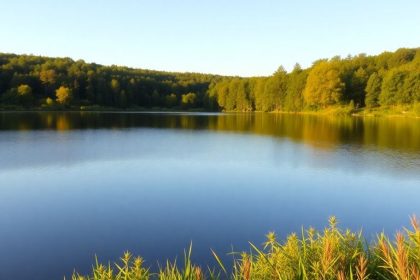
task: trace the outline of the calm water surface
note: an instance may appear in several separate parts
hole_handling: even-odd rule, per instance
[[[324,226],[329,215],[336,215],[344,228],[362,229],[369,238],[381,230],[391,233],[408,224],[408,215],[420,213],[420,120],[410,119],[340,118],[267,114],[188,114],[120,113],[0,113],[0,279],[61,279],[76,269],[83,273],[88,272],[96,254],[104,261],[115,260],[127,249],[144,256],[149,266],[182,255],[183,249],[193,240],[193,260],[202,263],[213,263],[209,247],[221,254],[249,248],[248,241],[260,244],[268,231],[274,230],[281,238],[293,231],[299,231],[302,225]]]

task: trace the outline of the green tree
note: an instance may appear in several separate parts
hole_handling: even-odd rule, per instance
[[[351,83],[351,92],[346,98],[354,101],[358,107],[359,106],[364,105],[365,95],[365,90],[369,76],[365,69],[361,67],[360,67],[355,71],[354,71],[352,76]],[[347,83],[346,86],[347,88]]]
[[[267,78],[253,78],[252,81],[252,87],[253,101],[255,108],[255,110],[260,111],[264,111],[265,101],[265,89],[267,81]]]
[[[262,106],[263,111],[267,111],[284,110],[284,102],[286,94],[287,88],[287,73],[281,65],[276,72],[268,79],[265,85],[264,96]]]
[[[365,99],[365,103],[368,108],[379,106],[379,96],[381,92],[382,78],[377,72],[375,72],[370,76],[365,89],[366,96]]]
[[[194,93],[187,93],[182,95],[181,103],[184,109],[185,108],[193,108],[196,104],[197,99],[197,95]]]
[[[388,71],[384,78],[382,83],[381,92],[379,96],[379,102],[381,106],[394,105],[398,104],[403,102],[399,98],[399,92],[402,90],[404,82],[405,74],[404,72],[397,69],[393,69]]]
[[[233,79],[229,82],[228,90],[228,93],[226,97],[226,110],[231,111],[236,110],[237,108],[237,96],[239,89],[240,84],[240,80],[237,78]]]
[[[414,69],[407,74],[402,90],[408,97],[408,103],[420,102],[420,68],[416,68],[414,71]]]
[[[294,111],[294,112],[302,110],[304,102],[303,99],[303,92],[305,88],[307,77],[307,72],[302,70],[301,66],[298,64],[296,64],[293,70],[289,75],[288,78],[287,91],[285,101],[285,109],[288,111]]]
[[[242,79],[239,83],[237,88],[236,99],[236,110],[241,111],[251,111],[252,109],[252,103],[250,99],[249,84],[245,79]]]
[[[229,94],[229,81],[228,79],[224,79],[219,82],[214,84],[213,84],[209,91],[210,91],[210,96],[214,96],[216,98],[218,105],[221,109],[226,110],[227,103],[226,100]]]
[[[306,84],[304,92],[304,99],[306,104],[312,107],[328,107],[326,106],[337,104],[341,101],[343,92],[345,88],[345,84],[343,82],[341,78],[340,71],[335,62],[331,62],[321,61],[315,65],[309,73]]]
[[[391,55],[388,61],[388,67],[390,68],[394,68],[410,62],[413,60],[416,54],[416,49],[411,49],[401,48],[399,49],[393,53]]]

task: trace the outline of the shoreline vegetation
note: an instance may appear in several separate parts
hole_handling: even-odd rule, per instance
[[[261,247],[250,243],[250,251],[233,254],[234,258],[232,266],[228,267],[223,263],[216,252],[210,251],[218,264],[217,268],[203,267],[192,263],[192,245],[184,254],[184,262],[180,264],[168,261],[164,265],[160,265],[157,272],[152,272],[145,264],[141,257],[135,257],[127,251],[116,264],[100,264],[97,257],[90,276],[83,276],[74,271],[71,280],[97,280],[101,279],[114,280],[144,280],[148,279],[173,280],[177,279],[194,280],[217,279],[248,280],[252,279],[317,280],[380,280],[420,280],[420,224],[414,215],[411,219],[411,228],[397,233],[392,240],[383,233],[378,235],[375,241],[367,243],[361,232],[353,232],[349,230],[341,230],[337,225],[337,220],[334,216],[329,219],[329,226],[322,231],[318,231],[313,228],[303,229],[300,234],[292,233],[282,242],[277,241],[275,233],[271,232],[266,235],[266,241]]]
[[[259,111],[247,111],[243,112],[237,111],[209,111],[203,108],[192,108],[188,109],[176,108],[166,108],[156,107],[146,108],[142,107],[124,108],[110,107],[92,106],[78,107],[56,108],[40,108],[36,107],[32,108],[27,108],[15,106],[0,107],[0,112],[83,112],[104,112],[102,113],[110,112],[151,113],[260,113],[283,114],[290,114],[324,116],[343,116],[366,117],[407,118],[412,118],[416,119],[420,118],[420,105],[416,106],[397,106],[389,108],[376,108],[370,109],[366,108],[358,109],[353,109],[346,106],[338,106],[316,111],[298,111],[294,112],[290,111],[273,111],[269,112]]]
[[[271,76],[247,78],[196,73],[178,73],[137,69],[115,65],[107,66],[66,58],[58,58],[0,53],[0,111],[30,110],[61,111],[112,111],[116,110],[129,111],[167,111],[232,112],[265,112],[369,116],[373,115],[382,116],[386,115],[416,117],[420,117],[420,48],[402,48],[392,52],[384,52],[378,55],[369,56],[364,54],[342,58],[338,56],[328,59],[319,59],[311,66],[303,70],[298,63],[289,73],[281,66]]]

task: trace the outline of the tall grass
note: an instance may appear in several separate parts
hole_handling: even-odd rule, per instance
[[[336,217],[329,218],[329,226],[322,231],[318,231],[313,228],[303,229],[299,235],[294,233],[288,236],[285,241],[279,242],[274,232],[267,234],[265,243],[260,247],[250,243],[250,252],[236,255],[232,267],[227,269],[217,254],[212,251],[214,257],[219,264],[217,268],[205,269],[191,262],[192,245],[184,255],[184,263],[181,267],[175,262],[168,262],[155,273],[151,273],[144,265],[142,258],[138,257],[134,258],[129,252],[125,253],[120,262],[105,266],[96,261],[90,276],[83,276],[75,273],[71,280],[141,280],[145,279],[176,280],[230,279],[235,280],[266,279],[295,280],[361,280],[375,279],[390,280],[420,280],[420,226],[414,215],[411,219],[411,229],[404,229],[396,234],[392,240],[383,233],[378,235],[375,241],[369,244],[364,239],[361,232],[353,232],[349,230],[341,230],[337,225]]]

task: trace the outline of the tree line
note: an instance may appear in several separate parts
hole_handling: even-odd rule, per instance
[[[87,63],[82,60],[75,61],[69,58],[52,58],[28,55],[0,54],[0,102],[3,106],[8,105],[31,107],[51,107],[90,106],[94,105],[123,108],[134,107],[141,107],[150,108],[154,107],[187,109],[192,108],[211,108],[210,101],[207,93],[210,83],[221,78],[220,76],[194,73],[176,73],[135,69],[117,66],[104,66],[93,63]]]
[[[338,105],[349,105],[356,108],[366,107],[370,108],[382,106],[413,104],[420,101],[420,48],[415,49],[400,49],[394,52],[385,52],[376,56],[368,56],[364,54],[344,58],[336,57],[315,61],[311,67],[303,70],[298,63],[289,74],[281,66],[271,77],[239,78],[226,78],[210,85],[209,95],[215,98],[218,104],[222,109],[230,111],[290,111],[317,110]]]
[[[185,109],[200,108],[208,110],[247,111],[289,111],[318,110],[332,106],[343,105],[359,108],[365,107],[369,108],[399,105],[410,105],[420,102],[420,48],[411,49],[403,48],[393,52],[387,52],[374,56],[362,54],[342,58],[337,56],[330,59],[322,59],[315,61],[311,67],[303,70],[298,63],[289,74],[282,66],[272,76],[243,78],[194,73],[176,73],[138,69],[116,66],[104,66],[79,60],[75,61],[69,58],[52,58],[28,55],[0,54],[0,103],[5,106],[41,107],[102,106],[124,108],[162,108]]]

